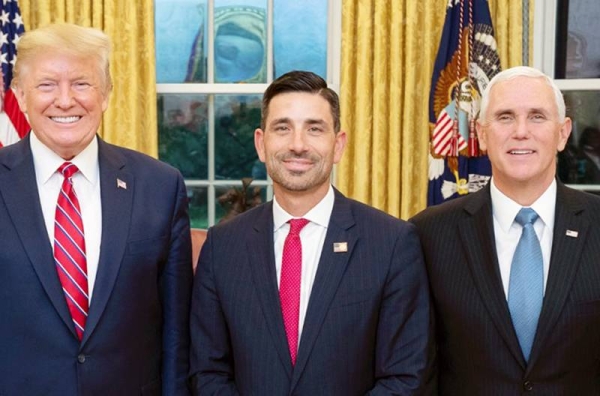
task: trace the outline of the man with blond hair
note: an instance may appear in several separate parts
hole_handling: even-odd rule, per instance
[[[99,30],[66,24],[58,24],[30,31],[20,39],[12,84],[21,109],[27,115],[32,130],[23,140],[0,150],[0,337],[0,395],[187,395],[186,378],[188,367],[188,318],[192,276],[190,235],[185,186],[179,171],[145,155],[106,143],[96,135],[112,89],[109,67],[110,42],[107,36]]]

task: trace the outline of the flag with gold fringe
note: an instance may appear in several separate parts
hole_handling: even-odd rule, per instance
[[[429,102],[430,139],[428,205],[434,205],[479,190],[488,182],[491,174],[491,168],[488,158],[479,148],[475,128],[475,122],[478,112],[481,95],[491,78],[500,71],[501,67],[487,0],[448,0],[443,31],[434,67]]]

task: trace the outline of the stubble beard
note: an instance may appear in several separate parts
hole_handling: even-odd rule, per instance
[[[299,192],[307,191],[323,184],[327,182],[331,172],[324,172],[324,159],[313,155],[295,156],[297,158],[302,158],[309,159],[313,162],[313,167],[306,171],[288,171],[283,165],[283,161],[294,156],[284,155],[285,156],[274,157],[271,162],[272,166],[267,166],[267,172],[273,181],[288,191]]]

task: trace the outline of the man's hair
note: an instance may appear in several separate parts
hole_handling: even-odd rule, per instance
[[[566,115],[566,108],[563,96],[560,90],[552,79],[542,72],[534,68],[525,66],[516,66],[502,71],[492,78],[492,79],[485,89],[482,95],[479,118],[483,123],[487,122],[486,116],[487,108],[489,104],[489,97],[492,88],[498,83],[519,77],[542,78],[553,91],[558,114],[559,122],[563,122]]]
[[[325,80],[311,71],[291,71],[279,77],[271,83],[265,92],[262,101],[261,129],[265,130],[266,126],[266,120],[268,116],[269,104],[274,97],[280,94],[295,92],[303,92],[317,94],[324,98],[330,104],[331,112],[334,123],[334,130],[336,133],[340,131],[340,109],[339,98],[336,92],[329,88]]]
[[[16,87],[22,75],[27,73],[27,69],[35,60],[36,56],[46,53],[55,53],[69,55],[81,58],[95,60],[102,79],[104,93],[108,94],[112,88],[112,83],[109,65],[109,60],[111,47],[110,40],[106,34],[97,29],[62,23],[48,25],[44,27],[26,32],[20,39],[17,45],[18,58],[13,73],[12,87]]]

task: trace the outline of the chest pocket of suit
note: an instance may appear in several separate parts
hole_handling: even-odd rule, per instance
[[[575,315],[580,316],[600,316],[600,300],[593,300],[591,301],[582,301],[574,302],[573,306],[574,308]]]
[[[132,241],[127,244],[126,255],[147,255],[154,256],[161,253],[166,251],[166,247],[168,243],[168,236],[161,236],[163,237],[145,239]]]
[[[336,295],[331,305],[331,309],[336,308],[349,306],[358,304],[376,299],[379,296],[373,294],[374,288],[368,288],[370,289],[365,289],[342,294],[340,295]]]

